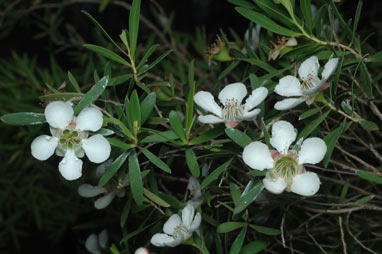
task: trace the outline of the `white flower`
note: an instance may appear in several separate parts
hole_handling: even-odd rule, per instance
[[[268,169],[266,176],[263,180],[264,185],[267,190],[273,193],[278,194],[282,193],[285,189],[304,196],[312,196],[319,190],[320,182],[318,175],[315,173],[306,171],[303,164],[307,163],[316,164],[320,162],[324,157],[328,148],[322,139],[315,137],[304,140],[299,151],[289,150],[290,145],[296,140],[297,133],[293,126],[288,122],[284,121],[278,121],[272,125],[272,137],[269,142],[276,150],[269,150],[267,145],[257,141],[251,143],[244,148],[243,157],[244,162],[253,169],[261,170]]]
[[[89,198],[97,196],[101,194],[106,194],[101,197],[95,200],[94,205],[96,209],[103,209],[105,208],[111,203],[115,196],[115,192],[111,191],[110,193],[106,188],[99,186],[94,186],[86,183],[79,186],[78,191],[79,195],[86,198]]]
[[[100,254],[102,253],[100,249],[100,248],[105,249],[107,248],[108,236],[107,230],[104,230],[98,234],[98,236],[95,234],[93,234],[89,235],[85,242],[85,247],[88,251],[89,252],[93,254]]]
[[[247,94],[247,90],[244,84],[240,83],[235,83],[228,85],[220,91],[218,97],[223,106],[219,107],[215,101],[213,96],[210,92],[200,91],[194,95],[194,100],[197,105],[205,110],[214,114],[197,117],[200,122],[208,124],[225,123],[226,127],[233,128],[242,120],[250,120],[256,117],[260,113],[260,109],[253,109],[258,105],[266,98],[268,91],[266,88],[262,87],[253,90],[251,95],[246,100],[244,105],[242,105],[242,100]]]
[[[150,253],[149,249],[142,247],[138,248],[134,253],[135,254],[149,254]]]
[[[250,35],[250,30],[248,29],[245,31],[244,38],[245,41],[249,41],[250,48],[255,51],[258,48],[260,35],[261,26],[257,24],[256,27],[253,27]],[[246,54],[247,52],[245,46],[242,50],[242,53]],[[250,39],[251,37],[251,41]]]
[[[291,97],[298,97],[285,99],[276,103],[274,107],[278,110],[285,110],[290,109],[296,106],[305,101],[309,106],[314,100],[316,95],[323,87],[325,83],[334,72],[336,70],[338,63],[339,58],[333,58],[328,61],[325,65],[321,75],[322,79],[318,78],[318,71],[320,67],[317,56],[312,56],[304,61],[299,68],[298,72],[302,82],[301,84],[295,76],[288,75],[280,79],[278,84],[276,85],[275,90],[276,93],[282,96]]]
[[[177,214],[173,214],[167,221],[164,225],[163,229],[164,233],[158,233],[154,235],[151,239],[152,244],[158,247],[162,247],[166,246],[173,247],[177,246],[192,236],[193,232],[197,230],[201,223],[201,214],[198,212],[195,216],[195,208],[191,204],[187,204],[182,211],[182,218]]]
[[[81,158],[86,154],[90,161],[96,163],[100,163],[109,158],[111,149],[109,142],[103,136],[99,134],[94,135],[88,138],[89,131],[97,131],[102,127],[103,119],[102,113],[97,108],[87,107],[82,110],[76,118],[72,106],[68,103],[61,101],[56,101],[48,104],[44,112],[46,120],[49,123],[52,136],[42,135],[34,139],[31,145],[32,156],[39,160],[47,160],[56,151],[57,156],[64,156],[63,160],[59,163],[59,170],[63,177],[68,180],[75,180],[82,176],[82,161],[77,158]]]
[[[202,204],[202,196],[200,183],[198,181],[195,177],[191,176],[189,179],[188,183],[187,188],[190,193],[191,199],[187,201],[187,204],[191,204],[195,209],[198,207]]]

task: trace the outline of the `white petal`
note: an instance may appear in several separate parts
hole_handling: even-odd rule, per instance
[[[172,247],[174,247],[182,243],[184,239],[182,234],[179,237],[175,238],[166,234],[158,233],[152,237],[150,241],[154,246],[161,247],[167,246]]]
[[[98,238],[99,246],[104,249],[108,248],[107,247],[108,239],[108,233],[106,229],[105,229],[99,233]]]
[[[199,116],[198,119],[201,123],[208,124],[215,124],[224,122],[224,120],[214,115],[206,115],[204,116]]]
[[[260,87],[252,91],[252,94],[246,99],[245,104],[244,106],[246,111],[249,111],[260,104],[266,97],[268,95],[268,91],[267,88],[263,87]]]
[[[101,210],[99,209],[104,209],[106,207],[111,203],[115,196],[114,192],[112,192],[104,196],[97,199],[94,203],[95,208]]]
[[[134,253],[135,254],[149,254],[150,253],[148,249],[143,247],[141,247],[137,249]]]
[[[54,152],[58,144],[59,139],[57,137],[53,137],[45,135],[41,135],[41,136],[36,137],[33,141],[31,145],[31,150],[32,156],[39,160],[46,160],[53,155]]]
[[[190,204],[188,204],[183,208],[182,213],[182,221],[185,227],[188,229],[191,227],[191,224],[193,220],[193,218],[195,214],[195,208]]]
[[[195,177],[191,176],[189,179],[188,183],[187,188],[190,192],[191,195],[193,199],[197,199],[201,197],[202,196],[201,191],[201,187],[199,182]]]
[[[59,164],[59,170],[63,177],[67,180],[75,180],[81,177],[82,173],[82,161],[76,157],[74,152],[72,149],[68,149],[65,154],[64,158],[62,160]]]
[[[265,178],[263,180],[264,187],[270,192],[275,194],[279,194],[283,192],[287,186],[286,181],[285,183],[284,179],[280,178],[271,179],[269,176],[269,172],[267,172],[267,174]]]
[[[317,77],[318,75],[318,70],[320,66],[318,60],[317,56],[311,56],[311,57],[304,61],[300,66],[298,71],[300,78],[304,80],[308,80],[310,75],[314,77]]]
[[[191,233],[198,229],[200,226],[202,218],[200,213],[198,212],[195,216],[193,220],[191,226],[190,224],[189,230]]]
[[[288,151],[289,147],[293,141],[295,141],[297,134],[297,132],[293,126],[293,125],[286,121],[278,121],[272,125],[272,136],[270,140],[271,145],[275,148],[276,148],[279,153],[286,154]]]
[[[110,144],[107,140],[106,138],[99,134],[96,134],[87,139],[84,139],[80,142],[82,143],[82,147],[90,161],[96,163],[100,163],[105,161],[109,158],[111,150],[111,148]]]
[[[252,168],[255,169],[262,171],[262,170],[267,169],[273,168],[274,162],[272,158],[271,154],[267,146],[260,142],[256,141],[251,143],[245,147],[243,152],[243,156],[242,156],[245,163]]]
[[[275,109],[278,110],[287,110],[293,108],[297,106],[303,102],[306,101],[302,98],[289,98],[277,102],[274,106]]]
[[[255,118],[261,111],[260,109],[254,109],[254,110],[247,112],[243,112],[245,113],[237,117],[238,120],[251,120]]]
[[[307,173],[300,174],[294,177],[293,182],[291,186],[291,191],[297,194],[304,196],[311,196],[315,194],[316,194],[319,189],[320,185],[320,180],[317,174],[312,172],[305,172]]]
[[[215,101],[213,96],[210,92],[200,91],[194,95],[194,100],[197,105],[205,110],[205,111],[210,112],[220,117],[222,116],[222,110]]]
[[[301,86],[300,82],[298,80],[295,76],[287,75],[279,80],[279,82],[276,86],[274,92],[282,96],[287,96],[285,97],[294,96],[300,96],[302,95]]]
[[[256,50],[258,46],[259,42],[259,35],[261,27],[262,26],[257,25],[255,29],[255,27],[252,28],[251,33],[251,37],[252,41],[249,41],[250,47],[254,50]],[[247,29],[244,35],[244,39],[248,41],[250,37],[249,30],[250,29]]]
[[[61,101],[55,101],[48,104],[44,111],[45,117],[50,126],[54,128],[65,129],[69,124],[72,120],[74,112],[72,106],[68,103]]]
[[[78,190],[78,194],[83,197],[90,198],[90,197],[94,197],[102,193],[106,192],[106,189],[100,186],[95,186],[88,184],[83,184],[79,186]]]
[[[291,37],[285,44],[285,46],[296,46],[298,44],[296,39],[293,37]]]
[[[101,112],[97,109],[93,107],[85,107],[80,113],[76,119],[76,129],[80,130],[81,131],[95,131],[99,130],[102,126],[103,122],[103,116]]]
[[[95,254],[101,254],[101,251],[99,250],[98,243],[98,239],[96,235],[94,234],[90,234],[92,235],[89,235],[85,242],[85,247],[90,253]]]
[[[307,163],[314,164],[319,163],[324,157],[326,153],[327,149],[326,143],[320,138],[315,137],[311,138],[305,139],[301,146],[301,148],[298,155],[298,162],[299,164],[303,164]]]
[[[101,164],[96,168],[96,176],[99,178],[103,175],[108,167],[113,163],[113,159],[110,159]]]
[[[179,226],[182,222],[180,216],[178,214],[174,214],[170,216],[170,217],[166,222],[163,227],[163,231],[167,234],[170,235],[174,235],[175,233],[175,227]]]
[[[226,86],[221,90],[218,96],[218,97],[220,101],[223,105],[226,103],[226,100],[236,99],[240,105],[243,99],[247,94],[247,90],[244,84],[242,83],[234,83]]]
[[[331,58],[333,59],[329,59],[329,61],[325,64],[324,69],[321,76],[322,76],[323,83],[324,82],[334,73],[336,69],[338,64],[339,58]]]

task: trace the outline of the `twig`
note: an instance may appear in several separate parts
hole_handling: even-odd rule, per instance
[[[343,246],[344,254],[347,254],[347,249],[346,242],[344,238],[344,235],[342,222],[342,218],[343,217],[339,216],[339,223],[341,235],[341,239]]]

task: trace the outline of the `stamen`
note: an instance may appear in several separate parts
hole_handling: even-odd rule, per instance
[[[284,156],[275,162],[274,170],[273,168],[275,174],[280,177],[285,179],[286,178],[294,177],[298,172],[299,166],[296,160],[293,158],[289,156]]]
[[[239,116],[243,114],[243,110],[238,100],[234,98],[230,99],[226,99],[226,101],[224,104],[223,113],[223,117],[225,120],[232,121],[236,121],[238,117]]]

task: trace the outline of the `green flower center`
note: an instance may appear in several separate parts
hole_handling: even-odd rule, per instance
[[[229,121],[233,121],[237,120],[238,116],[239,116],[243,114],[243,108],[237,99],[233,98],[231,99],[227,99],[224,105],[223,112],[223,117],[224,119]]]
[[[83,137],[82,133],[79,133],[78,131],[70,129],[66,129],[60,133],[59,134],[60,141],[60,145],[66,148],[72,149],[80,144],[81,140]]]
[[[273,169],[273,173],[279,177],[285,179],[287,179],[292,178],[298,174],[300,170],[300,166],[298,164],[296,160],[293,156],[285,155],[287,156],[283,156],[275,162],[275,165]]]

